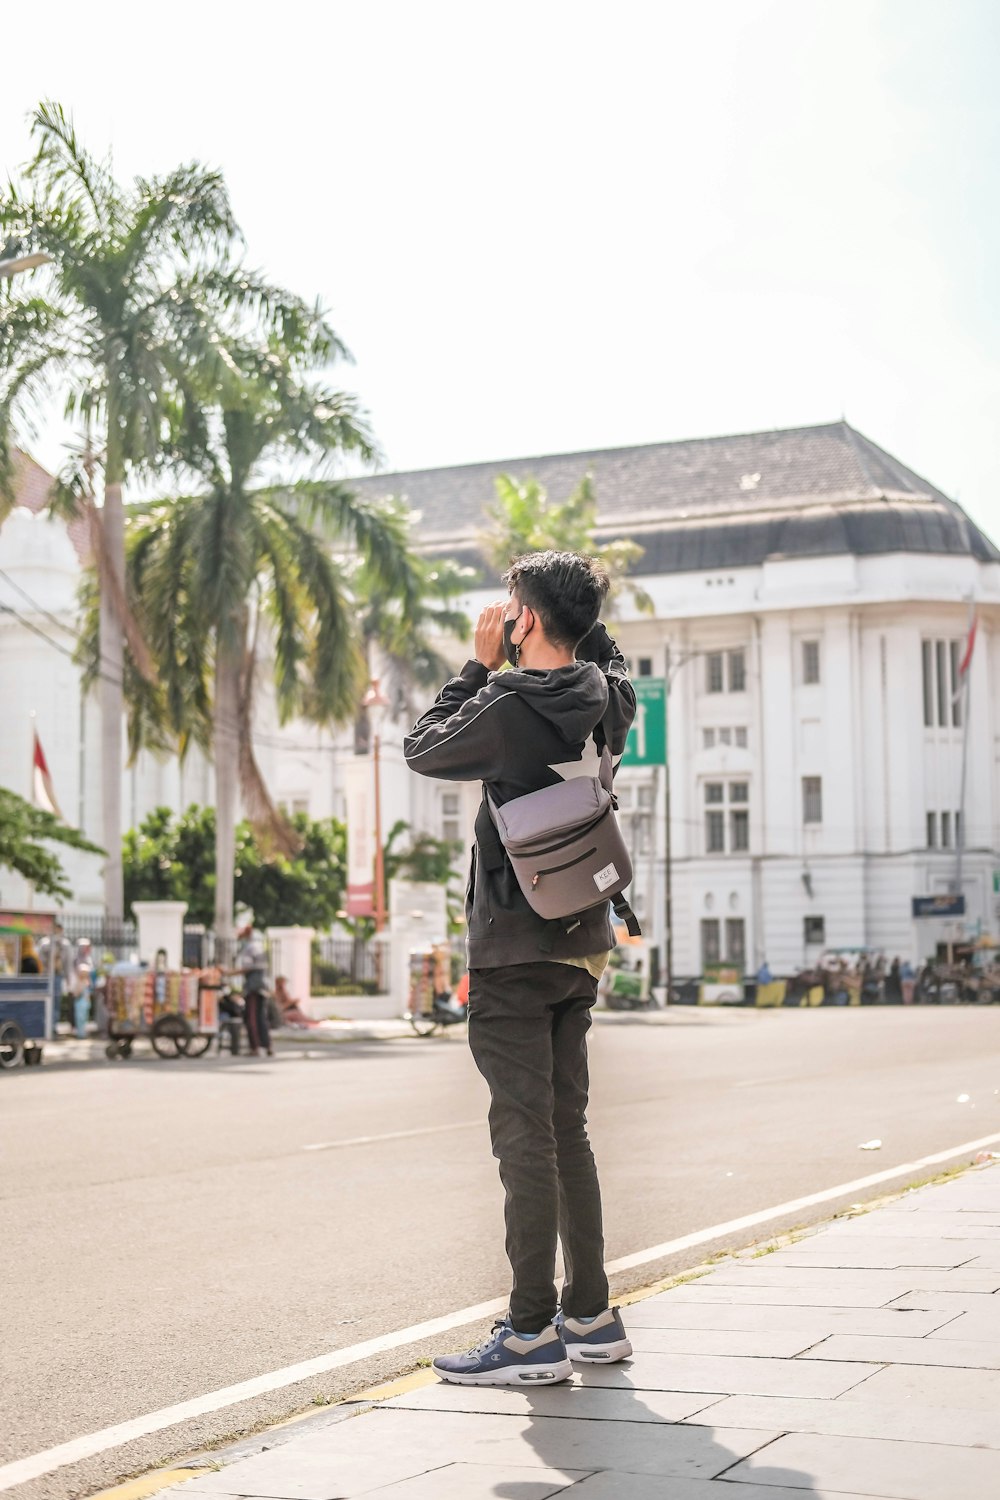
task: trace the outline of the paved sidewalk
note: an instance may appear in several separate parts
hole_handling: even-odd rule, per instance
[[[1000,1166],[987,1166],[822,1229],[776,1251],[729,1258],[708,1274],[632,1304],[625,1315],[636,1350],[633,1360],[614,1367],[579,1369],[571,1384],[528,1392],[447,1386],[433,1379],[371,1407],[335,1409],[325,1426],[312,1421],[270,1434],[274,1446],[172,1489],[184,1499],[263,1496],[273,1500],[538,1500],[561,1494],[580,1500],[788,1500],[794,1495],[826,1500],[987,1500],[1000,1496]]]

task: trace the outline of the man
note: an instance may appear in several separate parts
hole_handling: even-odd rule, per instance
[[[506,1246],[514,1277],[508,1318],[495,1326],[491,1339],[468,1354],[439,1357],[433,1367],[444,1380],[470,1384],[524,1384],[566,1379],[572,1372],[570,1358],[610,1362],[632,1353],[617,1309],[609,1308],[599,1183],[586,1128],[588,1081],[586,1039],[598,983],[615,941],[606,900],[585,911],[575,925],[547,923],[530,908],[499,845],[485,799],[479,813],[467,901],[470,1047],[491,1092],[490,1130],[505,1192]],[[518,559],[504,579],[511,597],[482,610],[475,633],[475,657],[447,684],[403,744],[407,763],[418,773],[448,780],[482,780],[495,805],[575,776],[599,773],[601,723],[609,709],[611,751],[617,762],[636,708],[624,660],[598,619],[609,586],[606,571],[594,560],[569,553],[543,552]],[[561,1311],[554,1282],[556,1239],[561,1238],[566,1271]]]
[[[261,935],[255,931],[252,920],[248,920],[239,930],[240,947],[238,952],[236,971],[243,974],[244,1013],[249,1042],[249,1055],[260,1056],[262,1048],[269,1056],[273,1056],[267,1011],[267,984],[265,947]]]

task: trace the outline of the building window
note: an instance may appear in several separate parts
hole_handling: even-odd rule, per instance
[[[728,652],[729,691],[733,693],[745,691],[746,683],[745,651],[741,650]]]
[[[951,814],[947,811],[942,811],[940,817],[941,839],[941,847],[946,849],[951,847]]]
[[[640,657],[638,660],[638,676],[643,677],[649,677],[653,675],[653,666],[652,659],[648,657]]]
[[[702,966],[703,970],[710,965],[718,964],[720,960],[720,924],[718,918],[701,919],[701,944]]]
[[[934,722],[934,710],[933,664],[932,643],[928,641],[923,641],[922,647],[923,695],[924,723],[925,727],[932,727]]]
[[[820,653],[819,642],[815,640],[808,640],[802,642],[802,655],[803,683],[809,685],[820,683]]]
[[[802,777],[803,820],[804,824],[822,824],[822,779],[818,777]]]
[[[937,821],[935,812],[931,811],[926,813],[926,843],[928,849],[933,849],[937,847]]]
[[[962,650],[962,641],[922,641],[923,710],[925,727],[960,727],[962,720],[959,668]]]
[[[745,781],[705,783],[705,805],[706,852],[710,854],[747,852],[749,848],[749,784]],[[725,836],[728,826],[728,844]]]
[[[720,745],[730,745],[732,737],[730,728],[719,728],[718,735]]]
[[[442,792],[441,797],[441,838],[447,841],[458,843],[461,839],[460,802],[460,794],[456,792]]]
[[[743,918],[728,918],[726,922],[726,961],[743,970],[745,962],[745,924]]]
[[[939,725],[946,725],[949,719],[948,710],[948,695],[946,643],[938,640],[935,645],[937,685],[937,721]]]
[[[706,656],[706,689],[708,693],[721,693],[724,689],[723,666],[723,653],[711,653]]]
[[[956,811],[954,815],[955,843],[957,847],[964,846],[964,836],[962,824],[962,816],[960,811]]]
[[[706,728],[702,730],[703,738],[703,749],[709,749],[714,748],[716,740],[716,732],[714,728]]]
[[[825,916],[805,916],[804,921],[804,942],[807,947],[820,945],[825,945]]]
[[[734,742],[737,748],[747,748],[748,742],[748,735],[747,728],[744,726],[734,728]]]
[[[711,854],[725,852],[724,819],[724,813],[720,810],[708,810],[706,814],[706,853]]]

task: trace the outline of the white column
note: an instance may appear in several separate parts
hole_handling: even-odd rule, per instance
[[[270,975],[272,988],[277,977],[282,976],[286,979],[289,993],[305,1009],[311,998],[311,945],[316,930],[307,927],[293,926],[288,927],[268,927],[267,931],[270,953]]]
[[[153,965],[160,949],[165,950],[168,970],[181,970],[183,958],[183,921],[187,908],[187,902],[162,902],[141,901],[131,904],[138,928],[138,947],[140,961]]]

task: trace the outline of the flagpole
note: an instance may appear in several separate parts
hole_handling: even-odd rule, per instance
[[[35,709],[29,712],[30,742],[29,799],[32,807],[36,806],[35,789],[35,750],[37,737],[36,722],[37,715]],[[35,891],[33,882],[29,880],[27,884],[26,909],[32,912]]]
[[[966,654],[962,698],[963,733],[958,823],[956,838],[955,894],[962,896],[963,857],[966,832],[966,821],[965,810],[969,732],[972,649],[974,645],[975,605],[970,601],[968,642]]]

